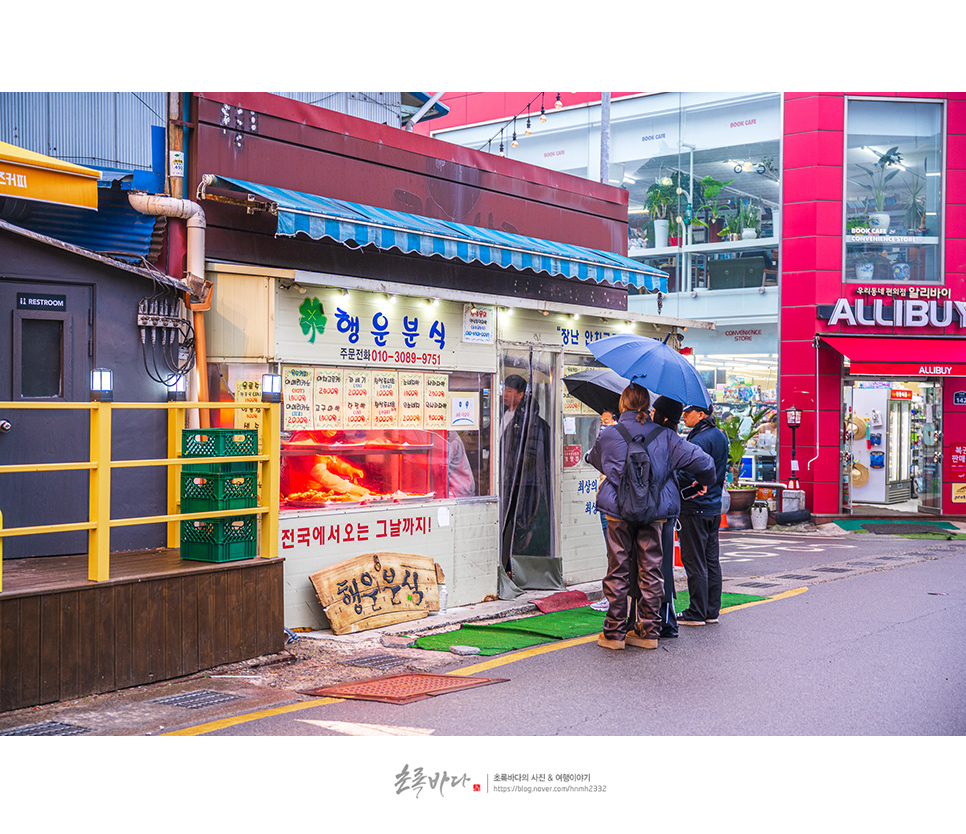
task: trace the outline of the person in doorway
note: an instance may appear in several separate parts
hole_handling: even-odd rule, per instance
[[[677,638],[678,632],[674,603],[676,596],[674,584],[674,537],[675,529],[678,525],[678,517],[669,516],[662,530],[662,574],[664,582],[664,595],[661,607],[661,628],[659,636],[663,638]],[[658,397],[650,414],[655,423],[677,433],[684,404],[666,397]]]
[[[616,423],[614,412],[606,410],[601,413],[601,430]],[[594,603],[590,606],[593,610],[602,611],[606,611],[608,607],[607,597],[603,596],[600,600]],[[602,512],[597,512],[600,518],[606,549],[606,542],[607,522],[606,515]],[[602,476],[598,487],[598,492],[603,482],[604,476]]]
[[[728,464],[729,442],[723,431],[717,427],[711,408],[701,405],[689,405],[683,411],[684,424],[689,428],[688,441],[700,448],[712,458],[715,470],[714,483],[703,493],[682,501],[680,520],[681,559],[686,572],[690,600],[686,610],[677,615],[677,624],[688,626],[703,626],[708,623],[717,623],[721,605],[722,577],[719,555],[719,533],[723,485]],[[681,489],[692,484],[692,479],[681,473],[677,478]]]
[[[617,428],[601,431],[587,461],[605,475],[605,479],[597,498],[597,509],[607,515],[608,570],[602,585],[609,605],[597,643],[602,647],[617,650],[625,648],[625,643],[647,649],[656,649],[661,626],[660,609],[664,594],[661,566],[663,556],[661,544],[662,529],[666,519],[677,515],[680,505],[680,496],[673,474],[678,471],[686,472],[700,483],[710,485],[715,477],[714,462],[704,451],[682,439],[674,432],[656,425],[649,418],[650,396],[647,390],[632,383],[622,393]],[[655,436],[648,446],[650,461],[650,478],[661,484],[655,520],[649,523],[637,524],[621,518],[617,492],[627,454],[627,443],[618,427],[622,427],[632,435]],[[635,613],[629,623],[628,599],[633,582],[639,585],[641,598]]]
[[[511,374],[505,379],[504,394],[505,411],[501,423],[502,489],[505,497],[501,550],[502,564],[508,575],[512,574],[511,556],[518,555],[551,557],[550,479],[551,475],[551,438],[549,424],[539,416],[539,409],[528,389],[527,381],[521,375]]]

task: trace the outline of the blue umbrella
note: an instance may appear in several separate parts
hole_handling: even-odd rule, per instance
[[[685,404],[711,405],[712,400],[707,388],[694,366],[675,350],[663,342],[651,338],[627,334],[620,334],[593,341],[589,346],[595,358],[621,376],[642,387]]]

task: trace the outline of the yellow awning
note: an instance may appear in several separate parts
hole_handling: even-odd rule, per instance
[[[100,173],[94,170],[0,142],[0,196],[92,209],[97,210],[97,183]]]

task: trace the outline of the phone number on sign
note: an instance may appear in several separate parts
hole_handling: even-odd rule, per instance
[[[418,353],[414,351],[397,351],[373,350],[371,353],[371,360],[377,362],[417,365],[429,366],[433,365],[437,366],[441,365],[441,354],[435,353]]]

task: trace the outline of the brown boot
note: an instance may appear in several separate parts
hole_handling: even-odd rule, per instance
[[[602,647],[614,650],[623,650],[625,647],[625,640],[615,640],[607,638],[603,632],[598,637],[597,644]]]
[[[625,642],[629,645],[646,649],[658,649],[658,640],[655,638],[645,638],[640,636],[634,632],[628,632],[625,638]]]

